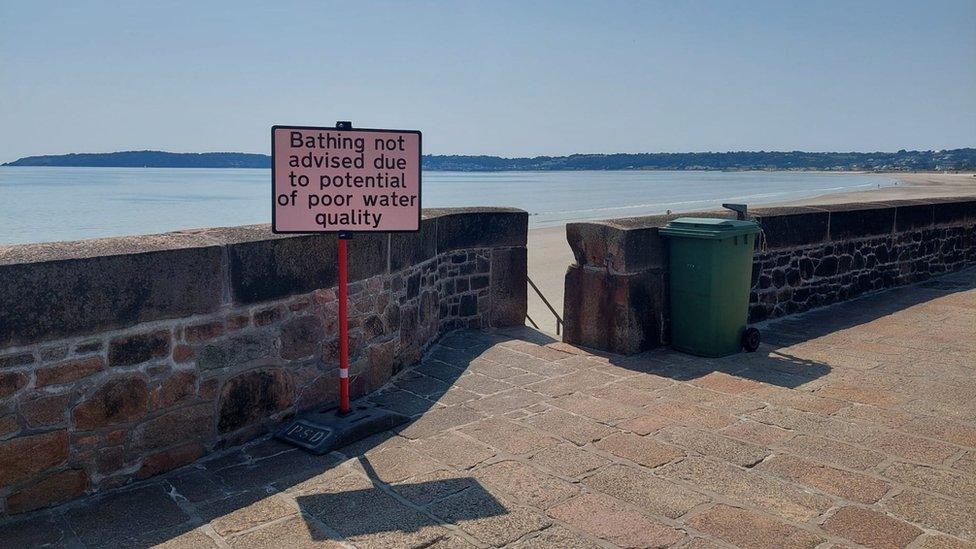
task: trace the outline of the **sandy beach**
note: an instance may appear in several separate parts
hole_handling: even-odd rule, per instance
[[[881,174],[897,179],[898,185],[863,191],[828,194],[812,198],[782,203],[773,205],[808,205],[947,197],[976,196],[976,174],[900,173]],[[531,229],[528,233],[528,275],[562,317],[562,308],[565,272],[567,267],[575,261],[565,237],[565,226]],[[528,299],[528,315],[544,331],[555,333],[555,320],[553,315],[534,291],[530,287]]]
[[[897,180],[898,185],[870,190],[828,194],[802,200],[787,202],[781,205],[807,205],[896,200],[928,198],[976,196],[976,174],[971,173],[949,174],[927,173],[890,173],[884,174]]]

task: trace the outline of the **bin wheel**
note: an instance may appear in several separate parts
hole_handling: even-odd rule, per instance
[[[742,347],[748,352],[754,352],[759,348],[760,342],[760,334],[759,330],[753,327],[748,327],[744,332],[742,338]]]

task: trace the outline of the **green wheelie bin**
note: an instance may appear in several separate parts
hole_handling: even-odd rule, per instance
[[[676,349],[699,356],[718,357],[735,353],[744,348],[755,351],[759,343],[758,332],[753,328],[746,329],[754,246],[760,228],[756,221],[709,218],[676,218],[658,232],[670,238],[670,298],[672,346]]]

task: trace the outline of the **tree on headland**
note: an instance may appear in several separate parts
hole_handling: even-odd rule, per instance
[[[510,158],[482,155],[424,155],[423,169],[434,171],[542,171],[569,170],[809,170],[834,171],[976,171],[976,147],[936,151],[909,151],[860,153],[856,152],[751,151],[678,153],[646,153],[578,154],[557,157],[549,156]],[[224,152],[204,153],[177,153],[158,151],[127,151],[110,153],[90,153],[24,157],[3,166],[110,167],[208,168],[270,168],[270,157],[262,154]]]

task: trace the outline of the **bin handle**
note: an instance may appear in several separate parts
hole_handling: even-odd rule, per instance
[[[746,204],[723,203],[722,207],[730,210],[736,212],[738,221],[750,220],[750,216],[748,214],[748,208]],[[758,241],[758,249],[760,253],[765,253],[767,249],[767,245],[766,236],[760,223],[760,228],[757,239]]]
[[[723,203],[722,207],[730,210],[736,212],[737,216],[737,220],[743,221],[749,219],[748,214],[748,208],[746,204]]]

